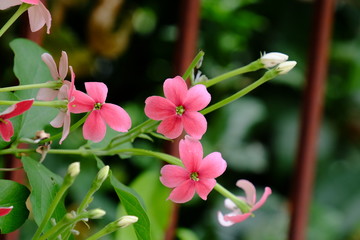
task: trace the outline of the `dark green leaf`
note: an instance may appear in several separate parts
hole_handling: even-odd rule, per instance
[[[23,165],[28,177],[32,190],[30,197],[31,202],[34,216],[36,222],[39,226],[47,211],[62,183],[62,178],[52,172],[43,165],[29,157],[24,156],[26,157],[22,157],[22,161]],[[64,205],[64,201],[61,201],[55,210],[52,216],[57,222],[65,215],[66,211]],[[50,222],[45,228],[45,230],[51,227]]]
[[[17,229],[25,222],[28,217],[29,212],[26,206],[26,201],[28,197],[30,192],[25,186],[13,181],[7,180],[0,180],[0,207],[6,207],[13,206],[12,211],[8,215],[0,217],[0,233],[5,234],[13,231]]]

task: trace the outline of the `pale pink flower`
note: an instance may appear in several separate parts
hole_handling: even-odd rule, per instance
[[[13,206],[9,206],[11,207],[0,207],[0,217],[3,216],[4,216],[10,213],[13,208]]]
[[[70,65],[71,78],[71,82],[64,80],[64,82],[63,86],[59,89],[58,94],[58,99],[61,100],[68,100],[68,107],[65,109],[60,109],[60,111],[56,117],[56,118],[51,121],[50,123],[53,127],[58,128],[63,127],[62,137],[58,143],[62,144],[63,140],[68,136],[70,127],[70,123],[71,119],[69,107],[72,103],[74,100],[73,93],[75,90],[74,82],[75,80],[75,75],[71,66]]]
[[[56,64],[53,58],[50,54],[46,53],[42,54],[41,57],[42,59],[48,67],[52,76],[55,82],[56,81],[64,81],[67,75],[68,71],[68,57],[65,51],[62,51],[62,55],[61,55],[59,63],[59,67],[57,68]],[[36,99],[44,101],[51,101],[55,99],[55,98],[58,94],[58,90],[53,89],[49,88],[41,88],[38,93]]]
[[[0,114],[0,134],[1,136],[4,140],[5,141],[9,142],[14,133],[14,129],[12,124],[10,120],[9,119],[11,118],[19,115],[31,108],[32,105],[34,100],[30,99],[31,100],[26,100],[22,101],[10,106],[6,110],[1,113]]]
[[[28,14],[29,18],[30,28],[32,32],[35,32],[39,30],[45,25],[47,26],[47,31],[48,35],[50,33],[51,21],[51,15],[47,8],[44,5],[40,0],[1,0],[0,3],[0,10],[3,10],[13,6],[20,5],[23,3],[31,4],[33,5],[28,8]]]
[[[259,208],[264,204],[268,197],[272,192],[270,188],[266,187],[264,192],[260,200],[256,203],[256,190],[253,184],[246,180],[238,180],[236,184],[238,187],[243,189],[245,193],[245,197],[238,197],[243,200],[251,207],[250,211],[246,213],[242,213],[240,209],[229,199],[225,199],[225,207],[233,211],[225,215],[223,215],[219,210],[218,215],[218,220],[220,224],[227,227],[245,220],[250,216],[251,216],[253,212]]]
[[[122,108],[114,104],[106,103],[105,102],[107,96],[108,90],[107,86],[103,83],[99,82],[86,82],[85,86],[87,94],[77,90],[73,92],[74,100],[69,106],[70,112],[75,113],[91,112],[85,122],[83,128],[83,135],[85,139],[90,140],[94,142],[98,142],[102,140],[105,136],[106,132],[106,123],[113,129],[120,132],[127,132],[131,125],[131,121],[130,117],[126,111]]]
[[[209,104],[211,97],[205,86],[200,84],[192,87],[189,90],[185,82],[181,77],[178,76],[174,78],[166,79],[163,85],[163,88],[165,97],[155,96],[148,97],[146,100],[145,113],[149,118],[156,120],[162,120],[156,131],[171,139],[179,137],[184,129],[188,134],[197,139],[201,139],[202,135],[206,132],[207,126],[207,122],[204,116],[198,112]]]
[[[179,146],[180,159],[183,161],[184,167],[173,165],[166,165],[162,167],[160,180],[165,186],[173,189],[168,199],[169,199],[177,203],[183,203],[191,200],[196,192],[203,200],[206,200],[208,195],[216,184],[215,178],[223,174],[227,165],[225,160],[224,160],[219,152],[214,152],[203,158],[203,149],[201,143],[197,140],[189,136],[185,136],[185,139],[180,141]]]

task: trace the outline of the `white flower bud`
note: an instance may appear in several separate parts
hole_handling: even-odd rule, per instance
[[[97,179],[99,181],[102,183],[108,176],[109,172],[109,166],[107,165],[105,166],[98,172]]]
[[[280,75],[288,73],[291,69],[292,70],[297,63],[296,61],[287,61],[282,63],[281,63],[277,66],[276,70],[278,71]]]
[[[67,171],[69,175],[73,178],[75,177],[79,174],[80,170],[80,163],[78,162],[73,162],[75,163],[70,164],[68,168],[68,171]]]
[[[282,53],[276,52],[272,52],[264,55],[260,58],[261,62],[263,63],[265,68],[270,68],[275,66],[286,61],[287,61],[288,57],[287,55]]]
[[[128,226],[138,221],[138,217],[129,215],[125,216],[124,216],[120,218],[117,222],[117,226],[123,228]]]
[[[104,210],[100,209],[92,209],[94,210],[89,210],[88,214],[89,213],[88,217],[89,215],[89,218],[93,219],[97,219],[100,218],[106,214],[106,212]]]

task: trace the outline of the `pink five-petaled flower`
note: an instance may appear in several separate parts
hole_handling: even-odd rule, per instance
[[[256,190],[253,184],[246,180],[238,180],[236,184],[238,187],[243,189],[245,193],[245,197],[238,197],[243,200],[251,207],[250,211],[246,213],[242,213],[240,209],[229,199],[225,199],[225,207],[233,211],[225,215],[218,211],[218,220],[220,224],[227,227],[232,225],[243,221],[253,214],[251,213],[258,209],[264,204],[268,197],[272,192],[270,188],[266,186],[264,193],[261,198],[257,203],[256,200]]]
[[[67,109],[60,109],[60,111],[56,117],[56,118],[51,121],[50,123],[53,127],[58,128],[63,127],[62,137],[58,143],[62,144],[63,140],[68,136],[70,127],[70,123],[71,119],[69,107],[72,103],[74,100],[73,93],[75,89],[74,83],[75,79],[75,75],[71,66],[70,65],[71,78],[71,82],[64,80],[64,82],[63,86],[59,89],[58,94],[58,99],[61,100],[68,100],[68,105]]]
[[[162,120],[157,130],[160,133],[171,139],[179,137],[184,128],[187,134],[197,139],[201,139],[207,128],[207,122],[204,116],[198,112],[209,104],[211,97],[205,86],[200,84],[192,87],[189,90],[184,80],[181,77],[177,76],[174,78],[168,79],[164,82],[163,87],[165,97],[155,96],[148,97],[146,100],[145,113],[149,118],[156,120]]]
[[[19,115],[31,108],[32,105],[34,100],[30,99],[31,100],[26,100],[22,101],[10,106],[6,110],[1,113],[0,114],[0,134],[3,139],[8,142],[9,142],[14,133],[14,129],[12,124],[10,120],[9,119],[11,118]]]
[[[0,3],[0,10],[3,10],[13,6],[19,5],[23,3],[31,4],[33,5],[28,8],[28,14],[29,18],[30,28],[32,32],[35,32],[39,30],[45,25],[47,26],[47,31],[48,35],[50,33],[51,21],[51,15],[47,8],[44,5],[40,0],[1,0]]]
[[[107,86],[103,83],[99,82],[86,82],[85,86],[87,94],[77,90],[74,90],[73,96],[75,101],[68,105],[70,112],[75,113],[91,112],[85,122],[83,128],[83,135],[85,139],[90,140],[94,142],[98,142],[102,140],[105,136],[106,132],[106,123],[113,129],[120,132],[127,132],[131,125],[131,121],[130,117],[126,111],[122,108],[114,104],[106,103],[105,102],[107,96],[108,90]]]
[[[214,152],[208,155],[203,160],[203,149],[201,143],[197,140],[189,136],[185,136],[185,139],[181,140],[179,146],[180,159],[183,161],[184,167],[173,165],[166,165],[162,167],[160,181],[166,186],[170,188],[174,188],[170,194],[169,199],[177,203],[183,203],[191,200],[195,193],[195,192],[204,200],[206,200],[208,195],[216,184],[215,178],[223,174],[227,165],[225,160],[224,160],[219,152]]]
[[[56,81],[64,81],[65,77],[67,76],[68,70],[68,57],[65,51],[62,51],[62,55],[61,55],[59,63],[59,67],[57,68],[56,64],[53,58],[50,54],[46,53],[42,54],[41,57],[42,59],[48,67],[50,71],[51,75],[55,82]],[[58,90],[53,89],[49,88],[41,88],[38,93],[36,99],[44,101],[51,101],[55,99],[55,98],[58,94]]]
[[[10,213],[13,208],[13,206],[9,206],[11,207],[0,207],[0,217],[3,216],[4,216]]]

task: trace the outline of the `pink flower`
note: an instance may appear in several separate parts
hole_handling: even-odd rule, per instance
[[[70,115],[69,107],[72,103],[74,100],[73,94],[75,90],[74,82],[75,80],[75,75],[71,66],[70,65],[71,77],[71,82],[64,80],[64,82],[63,86],[59,89],[58,94],[58,99],[61,100],[68,100],[68,105],[67,109],[60,109],[60,111],[56,118],[51,121],[50,123],[53,127],[58,128],[63,127],[62,137],[58,143],[62,144],[63,140],[67,137],[69,133],[71,116]]]
[[[42,59],[48,67],[52,76],[55,82],[56,81],[64,81],[65,77],[67,76],[68,70],[68,57],[65,51],[62,51],[62,54],[59,63],[59,68],[57,68],[56,64],[53,58],[50,54],[46,53],[42,54],[41,57]],[[41,88],[38,93],[36,99],[44,101],[51,101],[55,99],[55,98],[58,94],[58,90],[53,89],[49,88]]]
[[[1,0],[0,3],[0,10],[3,10],[13,6],[20,5],[23,3],[31,4],[33,5],[28,8],[28,14],[29,18],[30,28],[32,32],[35,32],[39,30],[45,25],[47,26],[47,31],[48,35],[50,33],[51,21],[51,15],[47,8],[46,8],[40,0]]]
[[[183,128],[191,136],[197,139],[201,139],[202,135],[206,132],[207,126],[207,122],[204,116],[198,112],[209,104],[211,97],[204,85],[197,85],[188,89],[186,83],[180,76],[170,79],[166,79],[163,85],[164,93],[165,97],[155,96],[148,97],[146,100],[145,113],[149,118],[156,120],[163,120],[158,127],[157,131],[169,138],[174,139],[181,135]]]
[[[6,110],[1,113],[0,114],[0,134],[1,136],[4,140],[5,141],[9,142],[14,133],[14,129],[12,124],[10,120],[9,119],[11,118],[19,115],[31,108],[32,105],[34,100],[30,99],[32,100],[26,100],[22,101],[10,106]]]
[[[251,213],[258,209],[264,204],[268,197],[272,192],[270,188],[268,187],[265,188],[265,191],[260,200],[256,203],[256,191],[254,185],[250,182],[246,180],[238,180],[236,184],[238,187],[243,189],[245,193],[245,197],[238,197],[243,200],[251,207],[250,211],[246,213],[242,213],[240,209],[229,199],[225,199],[225,207],[233,211],[224,216],[221,212],[218,212],[218,220],[220,224],[227,227],[232,225],[243,221],[253,214]]]
[[[13,206],[9,206],[11,207],[0,207],[0,217],[3,216],[4,216],[10,213],[13,208]]]
[[[185,136],[185,139],[180,141],[179,146],[180,157],[185,167],[173,165],[166,165],[162,167],[160,181],[166,186],[173,189],[168,199],[169,199],[177,203],[183,203],[191,200],[195,193],[196,192],[203,200],[207,200],[207,196],[216,184],[215,178],[224,173],[227,165],[225,160],[224,160],[219,152],[214,152],[208,155],[203,160],[203,149],[201,143],[197,140],[189,136]]]
[[[90,140],[97,142],[101,141],[105,137],[106,131],[106,123],[113,129],[120,132],[127,132],[131,125],[131,121],[130,117],[126,111],[122,108],[114,104],[106,103],[105,102],[107,95],[108,90],[107,86],[103,83],[99,82],[86,82],[85,86],[87,94],[75,89],[73,95],[75,99],[69,106],[70,112],[75,113],[91,112],[84,124],[83,129],[83,135],[85,139]]]

